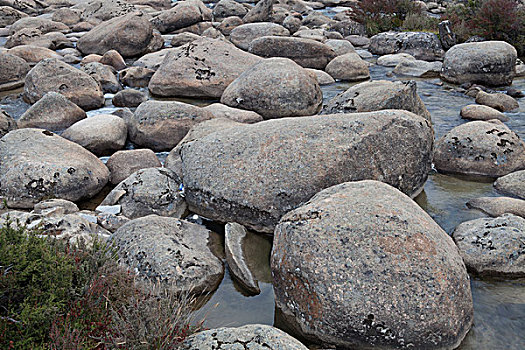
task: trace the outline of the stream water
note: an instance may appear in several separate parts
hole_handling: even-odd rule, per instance
[[[460,347],[461,350],[498,349],[521,350],[525,349],[525,279],[517,280],[481,280],[473,277],[471,283],[473,293],[475,318],[474,326]],[[274,300],[269,263],[271,247],[271,237],[251,234],[247,246],[248,262],[259,282],[261,293],[256,296],[247,296],[231,278],[227,269],[223,281],[215,292],[207,296],[205,304],[194,313],[195,320],[205,318],[204,327],[211,328],[226,326],[238,326],[251,323],[274,324]],[[486,216],[479,211],[467,209],[465,203],[470,199],[481,196],[498,196],[490,181],[483,181],[432,173],[427,181],[423,191],[415,200],[449,235],[460,222]],[[465,105],[474,103],[474,99],[467,96],[437,79],[417,80],[418,92],[432,116],[436,139],[440,137],[454,127],[467,122],[459,117],[459,110]],[[20,90],[0,93],[0,107],[18,119],[29,106],[20,99]],[[525,137],[525,97],[520,101],[520,111],[508,114],[511,120],[506,124],[522,138]],[[325,101],[353,85],[348,83],[335,83],[322,88]],[[399,79],[394,76],[389,76],[390,68],[373,65],[370,69],[372,79]],[[89,112],[89,116],[101,113],[110,113],[116,109],[108,98],[106,108]],[[513,88],[525,91],[525,78],[514,81]],[[103,199],[103,194],[91,202],[88,207],[94,206]],[[200,105],[215,101],[201,101],[183,100]],[[161,159],[165,157],[166,153],[158,155]]]

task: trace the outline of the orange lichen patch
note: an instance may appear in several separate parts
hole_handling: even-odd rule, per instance
[[[412,252],[416,251],[430,255],[436,255],[436,250],[431,240],[421,233],[416,233],[410,236],[400,237],[394,237],[390,236],[384,237],[379,238],[379,242],[383,250],[389,253],[398,255],[407,252]]]
[[[308,283],[304,281],[299,277],[292,274],[288,274],[287,278],[289,279],[293,287],[288,292],[293,300],[298,304],[301,310],[299,311],[306,313],[314,319],[322,319],[323,310],[320,299],[315,292]]]

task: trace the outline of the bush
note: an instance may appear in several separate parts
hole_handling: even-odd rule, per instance
[[[519,6],[519,1],[515,0],[480,0],[476,1],[470,1],[465,5],[450,6],[443,18],[451,21],[452,29],[461,43],[472,36],[481,36],[488,40],[503,40],[515,46],[519,56],[525,55],[525,8]]]

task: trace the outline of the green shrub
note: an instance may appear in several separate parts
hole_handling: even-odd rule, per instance
[[[423,14],[408,14],[402,24],[401,30],[405,31],[428,32],[438,34],[438,26],[440,22],[440,19],[432,17],[427,16]]]

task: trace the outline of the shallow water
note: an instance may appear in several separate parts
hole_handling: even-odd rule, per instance
[[[484,349],[525,349],[525,279],[515,280],[484,281],[473,278],[471,283],[474,301],[475,324],[459,349],[465,350]],[[251,234],[248,247],[249,264],[259,282],[261,294],[257,296],[247,296],[232,279],[226,266],[225,277],[216,291],[208,296],[206,304],[194,313],[195,320],[205,319],[204,327],[211,328],[226,326],[239,326],[252,323],[274,324],[274,299],[269,266],[269,258],[271,247],[271,238]],[[470,199],[481,196],[498,196],[490,182],[444,175],[433,172],[429,177],[422,192],[415,200],[449,235],[460,222],[486,216],[481,212],[468,209],[465,204]],[[436,138],[440,137],[454,127],[467,121],[460,119],[459,112],[464,105],[475,103],[473,99],[437,79],[417,80],[418,92],[432,116]],[[23,89],[0,93],[0,107],[18,119],[29,106],[19,96]],[[508,114],[511,120],[506,124],[523,138],[525,134],[525,98],[521,98],[519,112]],[[336,83],[322,87],[325,102],[356,83]],[[372,79],[397,80],[396,76],[386,75],[393,69],[374,65],[370,69]],[[105,108],[88,112],[88,116],[104,113],[110,113],[116,110],[108,97]],[[84,203],[82,207],[93,209],[110,189],[109,185],[101,195],[91,201]],[[215,101],[208,100],[169,99],[203,106]],[[514,82],[513,87],[520,90],[525,90],[525,78]],[[158,153],[159,159],[165,159],[167,152]],[[133,144],[128,144],[126,148],[133,148]]]

